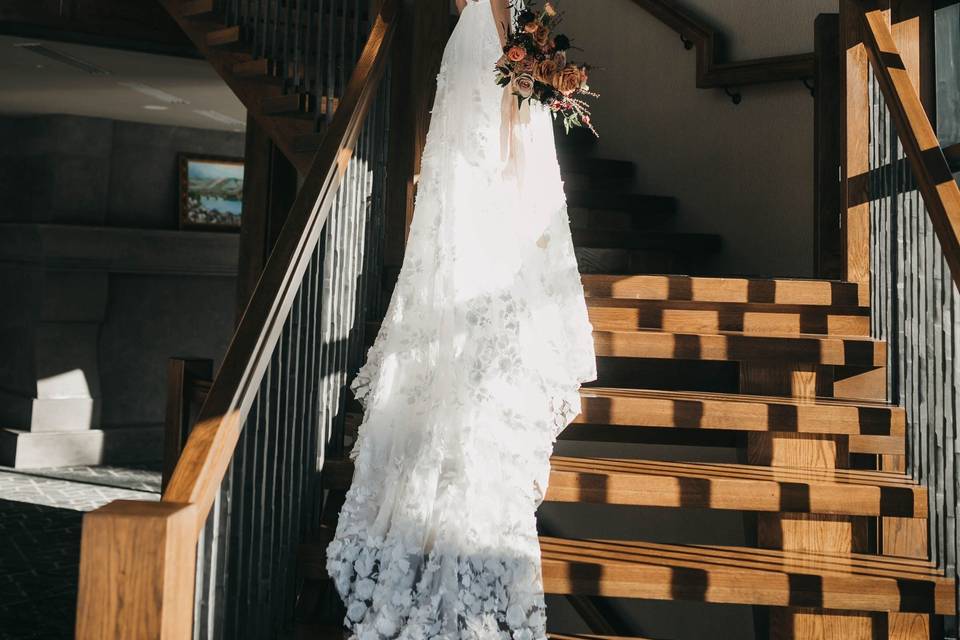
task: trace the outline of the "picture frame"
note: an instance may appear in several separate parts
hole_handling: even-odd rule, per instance
[[[242,223],[243,208],[243,180],[244,162],[242,158],[184,153],[179,153],[178,157],[179,173],[179,229],[184,230],[194,230],[238,232]]]

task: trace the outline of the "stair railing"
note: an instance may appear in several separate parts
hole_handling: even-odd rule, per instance
[[[337,423],[345,412],[344,392],[349,356],[363,346],[364,280],[377,278],[365,272],[361,253],[383,239],[373,211],[382,205],[383,164],[386,158],[388,83],[381,83],[398,20],[399,0],[384,0],[323,141],[293,205],[160,502],[116,501],[84,516],[76,637],[82,640],[113,638],[263,638],[276,636],[291,624],[297,584],[295,549],[317,520],[320,503],[318,480],[328,445],[338,448]]]
[[[882,456],[879,464],[885,470],[905,472],[929,487],[929,520],[882,518],[880,553],[929,558],[949,576],[956,577],[958,546],[956,516],[960,494],[960,444],[957,424],[960,414],[960,191],[921,99],[920,19],[898,20],[896,1],[892,10],[859,0],[842,0],[841,31],[844,42],[845,117],[842,225],[846,279],[860,284],[862,301],[870,301],[873,336],[889,343],[885,385],[888,399],[905,407],[908,417],[907,456]]]
[[[327,123],[332,119],[338,97],[343,95],[355,51],[360,46],[373,6],[368,0],[213,0],[214,10],[229,28],[237,28],[240,39],[249,44],[253,59],[262,61],[269,76],[282,85],[284,94],[296,96],[300,103],[289,110],[312,115],[317,121]]]

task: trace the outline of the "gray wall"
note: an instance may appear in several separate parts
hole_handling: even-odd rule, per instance
[[[558,4],[566,14],[564,27],[585,51],[575,53],[603,68],[592,72],[591,86],[602,95],[595,103],[594,120],[601,134],[596,154],[634,160],[638,165],[638,185],[643,192],[677,196],[679,203],[678,229],[720,233],[726,245],[722,254],[709,266],[713,272],[805,276],[812,274],[813,178],[813,100],[801,82],[743,89],[743,103],[735,107],[722,91],[695,88],[695,53],[684,49],[677,34],[628,0],[559,0]],[[726,35],[731,59],[739,59],[809,52],[813,50],[813,22],[818,13],[837,11],[837,0],[682,0],[681,6],[689,8]]]
[[[23,222],[98,225],[148,229],[177,229],[178,152],[243,157],[245,135],[238,133],[164,126],[64,115],[0,119],[0,197],[0,222]]]
[[[105,428],[159,425],[164,419],[166,360],[172,355],[221,359],[233,330],[237,235],[178,230],[178,152],[243,157],[244,134],[60,115],[0,119],[0,233],[24,233],[24,229],[37,229],[40,237],[58,237],[57,247],[40,241],[33,257],[48,274],[46,280],[59,283],[67,272],[99,273],[107,281],[102,319],[92,326],[97,365],[79,362],[73,365],[97,376],[100,425]],[[39,305],[46,309],[71,306],[71,300],[86,300],[99,293],[79,287],[44,287]],[[61,335],[70,318],[38,316],[37,335]],[[36,345],[23,360],[43,358],[50,345]],[[70,234],[75,234],[82,260],[70,256]],[[28,305],[25,295],[8,302],[11,306]],[[52,376],[42,361],[32,365]],[[12,258],[0,256],[9,271]],[[10,287],[0,294],[17,296]],[[66,344],[53,351],[68,353]],[[57,366],[64,370],[72,364],[61,362]],[[41,230],[56,229],[55,235]]]
[[[166,394],[166,360],[172,356],[212,358],[218,366],[232,335],[235,304],[235,277],[112,274],[110,278],[107,314],[100,335],[100,373],[103,398],[102,419],[104,427],[162,423],[164,417]]]

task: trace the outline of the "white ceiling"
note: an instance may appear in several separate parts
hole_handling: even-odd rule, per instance
[[[13,115],[58,113],[188,127],[234,131],[243,131],[246,119],[246,109],[205,60],[158,55],[0,35],[0,114]],[[20,44],[40,43],[54,50],[106,70],[110,75],[94,75],[65,63],[38,55]]]

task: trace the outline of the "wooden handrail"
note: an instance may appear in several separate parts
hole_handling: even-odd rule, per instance
[[[726,88],[785,81],[806,81],[816,77],[814,53],[753,59],[735,62],[720,62],[716,60],[718,35],[716,31],[676,5],[672,0],[632,0],[635,4],[642,8],[679,34],[688,48],[695,47],[697,56],[696,86],[700,88]]]
[[[960,287],[960,192],[938,138],[920,99],[919,92],[911,80],[903,59],[895,42],[884,11],[878,8],[869,8],[860,0],[859,4],[864,20],[864,45],[904,149],[955,283]]]
[[[243,424],[255,398],[325,224],[382,77],[398,22],[399,0],[384,0],[339,106],[294,203],[214,381],[160,503],[117,501],[84,516],[76,637],[82,640],[106,638],[187,638],[192,627],[196,545],[234,453]]]
[[[342,176],[352,156],[354,146],[384,70],[399,7],[397,0],[386,0],[368,39],[334,118],[300,190],[235,335],[170,482],[164,501],[197,505],[198,533],[215,499],[235,447],[241,425],[255,398],[259,385],[324,225]]]

